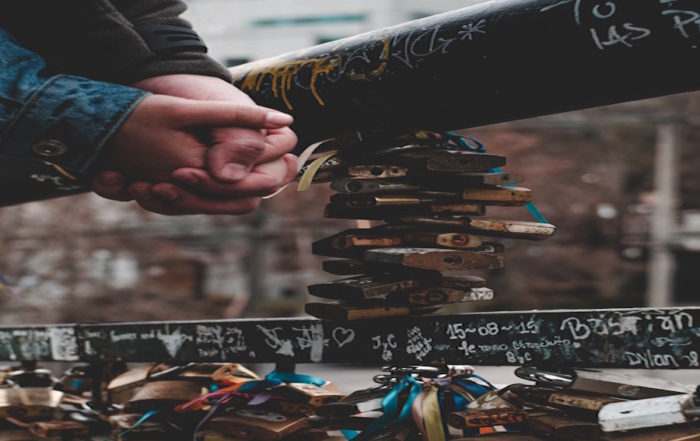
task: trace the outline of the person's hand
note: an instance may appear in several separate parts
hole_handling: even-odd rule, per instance
[[[123,175],[110,171],[99,173],[93,183],[93,190],[105,198],[116,200],[130,200],[135,198],[140,205],[151,211],[169,214],[187,214],[201,212],[214,214],[227,213],[232,199],[272,194],[295,178],[297,167],[295,157],[287,153],[295,147],[297,140],[296,135],[287,127],[264,130],[264,147],[257,154],[253,149],[240,147],[235,140],[240,137],[253,140],[257,134],[244,127],[214,127],[209,135],[214,144],[209,151],[207,167],[211,174],[197,168],[183,168],[175,171],[172,177],[180,186],[169,184],[154,184],[147,182],[132,183],[127,192],[128,183]],[[243,104],[254,105],[253,101],[245,94],[230,84],[217,78],[194,75],[166,75],[141,81],[134,85],[152,92],[174,95],[194,99],[222,100]],[[256,162],[251,171],[241,180],[232,182],[225,177],[231,161],[245,163]]]
[[[192,172],[204,168],[209,147],[196,136],[199,128],[236,126],[257,129],[281,129],[292,122],[292,118],[282,113],[253,105],[244,106],[225,102],[198,101],[159,95],[152,95],[143,100],[111,139],[101,157],[101,168],[112,171],[106,174],[108,179],[98,174],[94,183],[102,182],[113,186],[126,176],[130,179],[143,180],[149,182],[165,182],[170,181],[174,171],[184,167]],[[251,211],[260,202],[245,200],[232,201],[224,208],[226,212],[234,214]],[[283,157],[273,162],[277,167],[281,166],[286,170],[294,159]],[[129,199],[123,193],[111,199]],[[198,206],[187,212],[203,212]],[[175,214],[172,209],[158,211]]]
[[[141,207],[149,211],[169,215],[198,214],[247,214],[257,209],[261,201],[261,197],[271,194],[278,190],[280,186],[292,181],[296,175],[296,158],[289,154],[278,160],[256,166],[244,180],[231,184],[220,183],[212,179],[205,170],[197,169],[183,169],[176,171],[173,175],[188,174],[187,180],[196,177],[199,181],[198,187],[207,189],[207,193],[203,194],[172,183],[161,183],[153,184],[146,182],[139,182],[132,184],[129,188],[129,193]],[[237,193],[237,198],[230,197],[231,193]]]
[[[268,136],[263,137],[259,130],[252,130],[246,127],[213,127],[210,133],[211,145],[207,155],[207,169],[214,178],[223,182],[235,182],[244,178],[255,165],[275,161],[291,151],[296,145],[296,136],[288,127],[280,128]],[[132,86],[157,94],[162,94],[197,100],[222,101],[243,105],[256,105],[250,97],[231,84],[219,78],[201,75],[175,74],[154,77],[135,82]]]

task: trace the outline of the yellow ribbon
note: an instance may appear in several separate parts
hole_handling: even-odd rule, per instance
[[[67,178],[73,181],[77,181],[77,178],[66,171],[66,170],[59,166],[55,164],[49,164],[62,175]]]
[[[438,388],[435,386],[431,386],[429,390],[425,394],[422,404],[424,425],[425,427],[425,439],[429,441],[446,441],[440,408],[438,401]]]
[[[311,185],[316,174],[322,165],[324,163],[338,153],[337,151],[332,151],[324,154],[319,157],[312,162],[302,176],[300,180],[297,188],[298,192],[302,192],[307,190]]]

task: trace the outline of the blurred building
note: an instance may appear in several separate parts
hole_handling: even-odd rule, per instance
[[[349,1],[307,0],[186,0],[190,7],[186,15],[207,43],[213,56],[230,66],[261,58],[268,57],[411,20],[480,3],[485,0],[434,0],[429,2],[418,0],[357,0]]]

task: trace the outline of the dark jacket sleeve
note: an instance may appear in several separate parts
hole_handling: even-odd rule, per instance
[[[74,0],[68,1],[46,0],[23,0],[19,1],[0,2],[0,26],[10,30],[18,37],[24,46],[38,53],[48,61],[50,67],[60,72],[124,84],[159,75],[183,73],[213,76],[230,81],[229,73],[225,68],[202,52],[192,51],[158,53],[152,49],[138,30],[139,25],[163,24],[191,29],[191,24],[178,16],[187,9],[183,2],[176,0]]]

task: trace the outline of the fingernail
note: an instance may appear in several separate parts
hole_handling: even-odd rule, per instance
[[[290,125],[293,121],[293,117],[289,115],[283,113],[277,112],[272,112],[267,114],[266,119],[266,123],[271,125],[284,126]]]
[[[179,198],[179,193],[174,190],[170,188],[160,188],[152,190],[154,191],[155,196],[161,199],[167,200],[169,201],[173,201]]]
[[[248,173],[248,168],[241,164],[231,163],[224,166],[221,173],[223,177],[233,180],[239,180],[244,178]]]
[[[114,173],[101,173],[99,176],[99,180],[102,184],[107,185],[119,185],[123,183],[123,178],[120,174]]]

